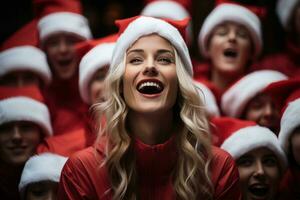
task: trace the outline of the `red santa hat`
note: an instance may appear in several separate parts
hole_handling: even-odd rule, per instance
[[[208,44],[210,36],[215,27],[227,21],[234,22],[245,26],[249,32],[253,43],[254,51],[254,56],[257,57],[260,53],[262,49],[263,44],[262,40],[261,25],[260,20],[255,13],[243,6],[235,4],[228,3],[224,3],[219,5],[208,15],[203,24],[198,37],[198,45],[201,52],[203,56],[208,57]]]
[[[155,33],[159,35],[167,40],[174,46],[178,53],[181,59],[188,74],[193,75],[193,71],[188,49],[183,39],[182,35],[184,35],[189,19],[185,19],[180,21],[176,21],[168,19],[164,19],[164,20],[151,17],[141,16],[134,17],[122,20],[117,20],[116,23],[119,27],[119,37],[117,41],[116,46],[113,53],[111,65],[110,69],[112,73],[121,70],[125,71],[125,66],[122,68],[117,68],[124,58],[127,49],[137,40],[141,37]]]
[[[88,39],[92,38],[91,30],[90,29],[88,23],[88,21],[83,15],[71,12],[56,12],[47,15],[41,18],[38,23],[39,37],[41,42],[45,41],[47,38],[53,34],[60,32],[65,32],[74,34],[84,39]]]
[[[0,55],[0,61],[1,65],[0,72],[0,77],[5,75],[11,72],[24,70],[28,70],[33,72],[39,76],[44,82],[45,84],[49,84],[51,81],[52,77],[50,69],[48,65],[47,60],[45,53],[36,47],[28,45],[23,45],[25,46],[18,46],[10,48],[1,52]]]
[[[29,86],[27,87],[18,88],[10,87],[0,87],[0,125],[11,122],[18,121],[28,121],[37,124],[42,130],[45,135],[48,136],[53,134],[52,128],[50,120],[50,115],[47,107],[44,103],[44,99],[39,90],[36,86]]]
[[[206,85],[202,82],[195,80],[194,81],[194,82],[196,86],[198,93],[203,101],[205,105],[205,108],[209,115],[212,116],[220,116],[220,112],[218,106],[217,101],[214,94],[213,93],[207,85]]]
[[[26,163],[23,169],[21,177],[19,184],[19,190],[22,196],[24,197],[26,189],[29,184],[38,182],[43,181],[52,181],[58,183],[59,183],[61,172],[67,160],[67,157],[64,157],[56,154],[48,153],[43,153],[43,154],[32,156]]]
[[[214,125],[216,126],[221,140],[221,148],[230,153],[235,160],[236,160],[248,152],[263,147],[267,148],[273,152],[277,157],[281,165],[282,169],[285,169],[287,165],[287,160],[284,152],[282,149],[276,136],[272,131],[267,128],[257,125],[251,121],[245,121],[232,118],[226,118],[218,118],[213,120]]]
[[[285,109],[281,118],[280,129],[279,135],[278,135],[280,143],[285,152],[288,153],[290,144],[290,138],[293,132],[296,128],[300,127],[300,89],[299,89],[292,93],[288,99],[286,109]]]
[[[88,87],[91,80],[96,71],[106,66],[110,65],[112,54],[115,46],[115,42],[117,39],[117,35],[114,35],[107,37],[99,39],[100,40],[89,41],[79,44],[76,48],[79,55],[86,54],[82,58],[79,65],[79,88],[80,94],[85,103],[90,104],[91,100],[89,96],[89,91]]]
[[[154,17],[159,18],[163,18],[175,20],[182,20],[186,18],[190,18],[190,15],[188,11],[179,3],[175,1],[165,0],[160,0],[156,1],[153,1],[147,4],[144,8],[141,13],[141,15]],[[187,27],[186,38],[189,43],[192,41],[192,26],[191,22],[190,22]]]
[[[254,97],[261,92],[270,84],[274,82],[288,79],[287,76],[277,71],[271,70],[260,70],[251,73],[243,77],[236,82],[229,88],[225,91],[221,98],[221,108],[225,115],[232,117],[240,117],[244,110],[248,102]]]
[[[279,0],[277,1],[276,10],[277,14],[281,23],[284,28],[287,28],[288,24],[297,4],[298,2],[299,4],[299,0]]]

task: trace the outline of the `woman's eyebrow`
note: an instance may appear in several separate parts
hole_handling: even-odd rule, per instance
[[[169,53],[173,55],[174,55],[174,52],[170,50],[164,49],[160,49],[156,52],[159,54],[164,53]]]
[[[133,50],[129,50],[127,53],[127,54],[134,53],[141,53],[145,51],[142,49],[131,49]]]

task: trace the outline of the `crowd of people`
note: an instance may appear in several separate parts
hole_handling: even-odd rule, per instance
[[[130,199],[191,199],[300,200],[300,0],[277,0],[275,11],[285,32],[285,48],[276,54],[262,55],[264,46],[261,16],[267,11],[238,0],[215,0],[215,6],[205,18],[197,36],[193,38],[192,0],[145,0],[144,7],[137,16],[116,20],[118,31],[100,38],[94,38],[87,17],[83,14],[81,0],[33,0],[35,18],[10,36],[0,47],[0,187],[1,199],[24,199],[28,200],[49,199],[105,199],[109,200]],[[191,47],[198,44],[201,60],[191,55]]]

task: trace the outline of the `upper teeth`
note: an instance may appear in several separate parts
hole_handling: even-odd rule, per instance
[[[154,86],[158,88],[160,88],[160,87],[157,83],[153,82],[146,82],[142,83],[139,87],[139,89],[140,89],[146,86]]]

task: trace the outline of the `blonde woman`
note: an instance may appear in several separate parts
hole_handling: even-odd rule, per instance
[[[67,162],[62,172],[59,188],[58,199],[182,199],[239,199],[238,172],[233,160],[226,152],[211,146],[207,120],[205,116],[205,109],[200,99],[192,79],[192,67],[187,48],[179,32],[184,30],[188,20],[178,21],[166,21],[149,17],[136,17],[119,21],[120,36],[116,44],[112,58],[109,72],[106,80],[108,84],[106,101],[96,106],[96,114],[105,115],[107,122],[95,145],[72,156]]]

